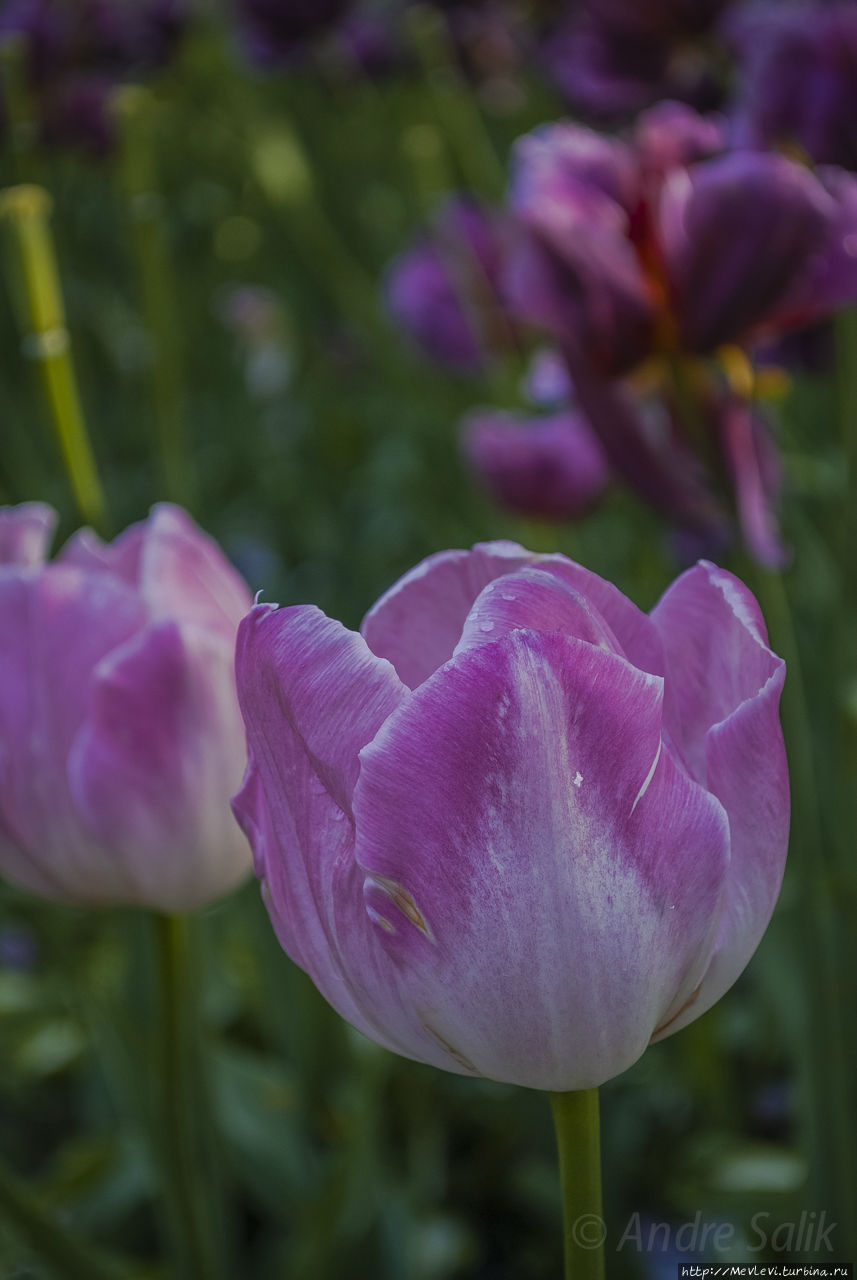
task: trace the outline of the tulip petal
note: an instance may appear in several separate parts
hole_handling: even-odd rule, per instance
[[[243,728],[234,694],[231,648],[217,634],[165,621],[151,625],[101,660],[95,670],[90,710],[77,735],[69,756],[69,783],[81,816],[96,840],[112,851],[134,887],[120,898],[172,910],[189,910],[234,886],[249,872],[250,852],[228,813],[228,798],[239,784],[245,760]],[[102,880],[102,901],[117,901],[117,887]]]
[[[468,616],[453,656],[481,645],[499,640],[511,631],[525,629],[543,632],[559,632],[623,656],[620,644],[608,625],[584,594],[559,574],[546,571],[547,566],[535,565],[519,569],[489,583],[478,596]]]
[[[415,688],[451,657],[475,599],[488,582],[538,558],[510,540],[475,545],[472,551],[458,550],[442,552],[427,558],[406,574],[380,598],[366,616],[361,627],[362,635],[373,653],[390,661],[407,687]]]
[[[232,642],[238,624],[251,607],[252,598],[245,582],[225,557],[215,541],[205,534],[181,508],[162,502],[154,507],[148,520],[131,526],[110,544],[105,544],[89,529],[81,530],[69,540],[60,557],[61,561],[89,569],[103,569],[115,574],[139,591],[150,608],[154,621],[175,618],[217,631]]]
[[[660,741],[662,680],[638,671],[616,655],[564,636],[521,631],[457,656],[403,702],[361,754],[362,766],[354,797],[357,861],[366,873],[366,893],[377,941],[388,958],[386,986],[377,986],[377,966],[363,983],[389,1033],[408,1043],[410,1055],[449,1069],[556,1091],[592,1087],[634,1062],[676,998],[688,999],[708,962],[728,858],[728,830],[721,805],[691,781]]]
[[[37,566],[44,563],[57,520],[56,512],[45,503],[29,502],[17,506],[0,508],[0,565]]]
[[[721,345],[738,340],[771,317],[785,301],[815,255],[824,245],[833,203],[810,172],[778,155],[737,152],[699,163],[688,170],[678,170],[664,182],[659,213],[660,238],[677,310],[683,345],[691,351],[708,352]]]
[[[284,950],[311,975],[329,1002],[354,1025],[379,1039],[377,1031],[355,1003],[349,976],[342,966],[332,882],[338,868],[349,874],[354,839],[351,798],[359,770],[359,752],[407,693],[389,662],[373,655],[362,638],[310,606],[280,609],[257,605],[240,626],[236,662],[239,698],[246,725],[250,763],[243,787],[232,803],[237,818],[254,844],[257,873],[262,881],[266,903]]]
[[[45,896],[85,902],[89,888],[88,875],[123,878],[121,866],[111,872],[111,856],[84,839],[68,787],[66,761],[75,735],[86,714],[92,687],[92,671],[100,659],[130,638],[146,622],[142,605],[120,581],[65,566],[48,566],[37,573],[9,570],[0,575],[0,652],[3,656],[0,683],[0,829],[4,830],[2,866],[12,880]]]
[[[650,616],[662,639],[667,662],[664,722],[691,775],[706,786],[706,741],[709,730],[732,714],[744,701],[757,695],[782,661],[767,647],[767,634],[761,611],[751,592],[731,574],[703,560],[677,578],[652,611]]]
[[[651,614],[663,636],[667,659],[665,721],[693,772],[722,803],[729,818],[732,858],[725,886],[724,906],[712,960],[695,1001],[671,1020],[661,1033],[670,1034],[712,1005],[733,984],[754,951],[771,916],[780,887],[787,848],[789,817],[788,771],[777,710],[786,666],[769,648],[761,614],[751,593],[732,575],[703,563],[679,577]]]

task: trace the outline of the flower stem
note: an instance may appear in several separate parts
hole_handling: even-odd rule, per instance
[[[124,1272],[108,1258],[91,1250],[80,1240],[64,1228],[56,1217],[45,1211],[36,1198],[4,1164],[0,1161],[0,1215],[18,1237],[63,1280],[117,1280]]]
[[[196,1012],[194,1006],[189,923],[186,917],[156,914],[154,918],[157,950],[160,1004],[160,1070],[156,1084],[159,1094],[157,1100],[162,1174],[175,1260],[175,1275],[183,1280],[210,1280],[222,1274],[216,1244],[220,1223],[217,1206],[208,1203],[205,1192],[210,1182],[206,1159],[206,1138],[200,1122],[200,1088]]]
[[[14,235],[23,281],[22,313],[25,352],[39,364],[54,425],[78,509],[84,520],[103,531],[106,519],[106,505],[87,433],[70,352],[69,339],[57,267],[49,225],[51,198],[42,187],[22,185],[0,192],[0,219],[8,222]]]
[[[604,1244],[605,1232],[602,1214],[598,1089],[582,1091],[555,1093],[550,1095],[558,1148],[563,1210],[565,1265],[566,1280],[604,1280]]]

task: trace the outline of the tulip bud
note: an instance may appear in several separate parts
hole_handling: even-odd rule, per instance
[[[136,903],[176,912],[202,905],[234,887],[249,870],[249,851],[228,810],[228,796],[240,780],[246,757],[232,671],[237,623],[252,603],[247,586],[215,545],[180,508],[163,504],[108,545],[86,529],[74,536],[53,564],[43,563],[53,514],[38,503],[0,511],[0,869],[10,880],[45,897],[85,905]]]
[[[239,628],[236,671],[249,745],[249,767],[233,809],[251,841],[271,918],[284,947],[343,1016],[372,1039],[405,1056],[449,1070],[552,1091],[591,1089],[630,1066],[650,1043],[692,1021],[724,993],[744,969],[770,918],[782,877],[788,832],[788,779],[777,709],[785,665],[770,649],[756,600],[735,577],[704,561],[681,576],[647,617],[610,584],[561,555],[535,556],[514,543],[498,542],[433,556],[406,575],[372,609],[356,635],[312,607],[256,606]]]
[[[568,410],[542,419],[519,421],[507,414],[483,411],[470,416],[464,425],[462,448],[471,468],[498,504],[520,515],[558,521],[580,519],[593,509],[603,494],[609,478],[608,462],[599,441],[580,414]]]

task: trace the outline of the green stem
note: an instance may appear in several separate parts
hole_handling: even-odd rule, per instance
[[[23,1242],[63,1280],[117,1280],[123,1271],[102,1255],[89,1249],[51,1214],[45,1211],[38,1201],[4,1164],[0,1161],[0,1215]]]
[[[603,1280],[605,1231],[602,1212],[598,1089],[550,1094],[558,1150],[563,1209],[565,1268],[566,1280]]]
[[[185,441],[184,416],[184,380],[181,359],[181,329],[179,311],[155,166],[152,99],[148,90],[128,85],[115,93],[114,108],[119,125],[120,180],[130,227],[145,325],[150,343],[153,406],[167,497],[190,506],[193,491],[191,464]]]
[[[70,352],[70,344],[58,272],[49,225],[51,198],[43,188],[23,184],[0,193],[0,218],[8,222],[14,235],[23,281],[22,311],[25,350],[39,365],[56,433],[79,511],[85,521],[103,530],[106,520],[106,505],[86,429]]]
[[[211,1183],[206,1158],[206,1137],[200,1122],[200,1098],[204,1093],[200,1075],[189,928],[187,917],[157,914],[153,917],[156,933],[160,1002],[160,1069],[156,1083],[162,1172],[168,1218],[173,1239],[176,1276],[184,1280],[209,1280],[222,1274],[216,1243],[221,1226],[217,1206],[209,1203],[204,1189]]]

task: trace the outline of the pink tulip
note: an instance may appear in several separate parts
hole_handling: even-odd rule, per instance
[[[251,841],[269,912],[283,946],[345,1019],[390,1050],[445,1069],[553,1091],[590,1089],[632,1065],[649,1043],[691,1022],[729,989],[752,955],[771,915],[783,873],[788,827],[788,780],[777,709],[785,665],[770,649],[756,600],[736,578],[704,561],[681,576],[647,617],[610,584],[560,555],[537,556],[510,542],[434,555],[411,571],[374,606],[357,635],[312,607],[257,605],[239,629],[236,677],[249,743],[249,767],[233,808]]]
[[[73,537],[53,564],[44,564],[54,513],[39,503],[0,511],[0,871],[17,884],[47,898],[84,905],[138,903],[174,912],[199,906],[233,888],[250,870],[250,853],[229,812],[228,797],[239,782],[246,757],[232,671],[237,624],[252,603],[247,586],[211,540],[177,506],[161,505],[109,545],[85,529]]]

